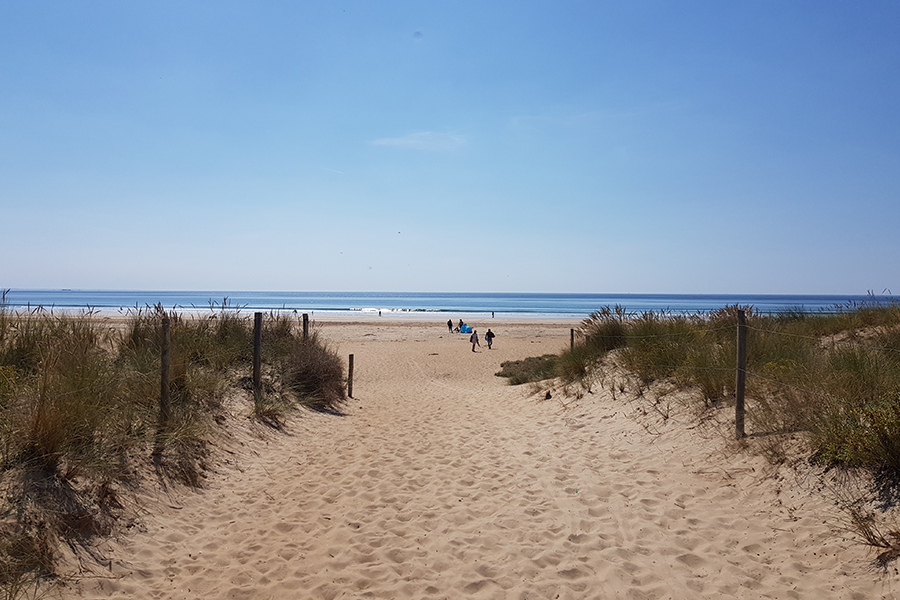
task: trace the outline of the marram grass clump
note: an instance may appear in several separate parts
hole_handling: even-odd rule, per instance
[[[549,379],[555,377],[557,364],[559,356],[547,354],[540,357],[532,357],[520,360],[501,362],[501,369],[495,376],[508,378],[509,385],[519,385]]]

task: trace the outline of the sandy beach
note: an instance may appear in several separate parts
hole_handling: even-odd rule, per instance
[[[625,395],[598,389],[577,400],[554,389],[550,400],[527,385],[512,387],[495,375],[503,361],[555,352],[569,345],[570,322],[520,322],[495,319],[474,324],[482,345],[473,353],[466,334],[449,334],[446,324],[422,319],[390,320],[371,319],[363,322],[317,321],[320,333],[342,357],[355,356],[354,393],[341,416],[303,412],[291,418],[283,432],[250,423],[248,405],[231,406],[232,437],[216,442],[205,487],[197,491],[181,488],[134,499],[141,512],[133,527],[96,548],[107,566],[89,565],[62,594],[74,598],[212,598],[561,599],[816,598],[865,599],[898,597],[900,577],[873,566],[874,552],[843,529],[842,517],[827,499],[759,457],[737,452],[716,426],[699,426],[694,413],[674,406],[666,419]],[[497,335],[490,351],[483,336],[489,326]]]

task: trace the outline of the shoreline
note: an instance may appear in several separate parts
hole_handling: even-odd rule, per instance
[[[389,325],[421,325],[427,322],[446,328],[447,320],[451,320],[456,326],[461,318],[468,325],[476,324],[485,327],[494,322],[509,325],[539,325],[543,324],[564,325],[580,325],[584,319],[560,317],[540,317],[528,318],[499,316],[495,317],[482,317],[465,313],[452,314],[446,313],[443,320],[432,317],[410,317],[389,315],[380,317],[376,316],[368,319],[361,319],[351,316],[330,316],[320,317],[310,314],[310,322],[323,323],[339,323],[349,325],[363,325],[367,326],[380,324]]]
[[[310,324],[342,324],[354,326],[421,326],[425,324],[446,328],[447,320],[451,320],[456,325],[461,318],[467,325],[475,323],[486,328],[492,323],[501,323],[505,325],[524,325],[539,326],[544,324],[566,326],[577,328],[581,326],[584,319],[576,317],[537,315],[524,317],[517,315],[499,314],[493,317],[472,313],[458,312],[460,313],[441,313],[436,317],[434,313],[424,314],[418,313],[406,314],[362,315],[358,313],[339,314],[335,313],[308,313]],[[12,310],[8,313],[28,318],[46,316],[88,317],[93,320],[118,324],[125,324],[135,315],[124,311],[93,311],[89,312],[81,310],[32,312]],[[187,317],[214,317],[220,311],[200,310],[186,310],[174,309],[177,314]],[[262,312],[264,316],[270,313],[281,315],[286,313],[300,321],[303,312],[280,311],[237,311],[238,315],[252,319],[254,312]]]
[[[310,292],[133,290],[29,289],[9,288],[4,295],[8,310],[27,311],[41,309],[45,311],[70,312],[95,311],[105,314],[134,310],[148,310],[160,303],[167,311],[200,312],[226,310],[336,314],[353,313],[363,318],[383,313],[403,316],[488,315],[493,311],[496,315],[526,320],[547,318],[582,319],[605,307],[622,306],[630,313],[637,314],[648,311],[683,315],[709,312],[735,305],[752,305],[758,313],[772,314],[802,310],[812,314],[822,312],[829,313],[865,304],[891,304],[897,302],[892,295],[816,294],[633,294],[611,293],[397,292]]]

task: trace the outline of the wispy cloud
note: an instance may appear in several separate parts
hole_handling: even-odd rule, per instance
[[[401,137],[376,139],[370,142],[372,145],[393,147],[421,151],[438,152],[454,150],[464,145],[465,141],[463,137],[456,135],[431,132],[416,132]]]

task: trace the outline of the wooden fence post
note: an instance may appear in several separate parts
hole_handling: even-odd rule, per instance
[[[574,344],[575,332],[574,328],[570,328],[570,351],[574,350]]]
[[[303,339],[305,342],[308,338],[309,322],[309,317],[307,313],[303,313],[302,318],[302,325]]]
[[[354,355],[350,353],[349,357],[348,378],[348,397],[351,398],[353,397],[353,383],[354,361]]]
[[[166,426],[170,416],[170,395],[169,391],[170,367],[170,321],[168,316],[164,316],[162,320],[161,372],[160,387],[160,403],[159,424],[161,428]]]
[[[744,310],[738,310],[737,345],[736,399],[735,410],[735,430],[736,438],[739,440],[745,437],[745,392],[746,370],[746,346],[747,330]]]
[[[256,312],[254,318],[253,376],[253,387],[255,396],[258,398],[261,393],[261,341],[262,319],[262,312]]]

